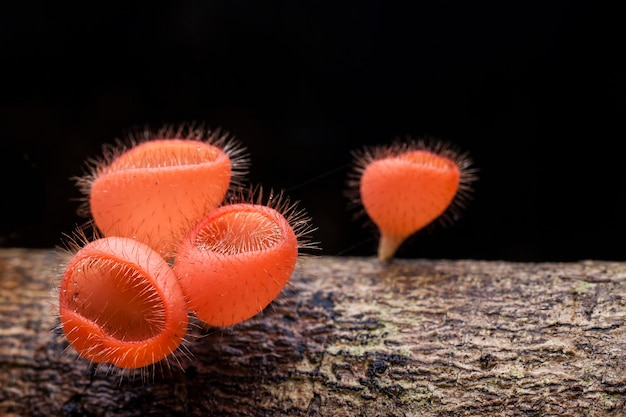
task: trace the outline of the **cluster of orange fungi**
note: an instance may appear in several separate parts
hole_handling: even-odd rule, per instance
[[[230,326],[251,318],[263,310],[277,297],[288,282],[295,268],[299,250],[307,244],[306,235],[312,231],[308,217],[281,193],[271,193],[264,205],[260,187],[243,192],[241,183],[248,161],[241,148],[233,139],[215,132],[166,128],[156,133],[147,132],[138,140],[133,137],[127,144],[105,149],[104,156],[91,162],[90,173],[77,179],[77,183],[85,195],[84,213],[89,215],[98,237],[75,245],[72,257],[65,269],[59,292],[60,322],[66,338],[79,355],[95,363],[109,363],[120,368],[133,369],[151,365],[166,358],[177,350],[187,334],[189,311],[208,326]]]
[[[269,197],[265,205],[259,188],[242,191],[248,160],[241,146],[226,135],[205,130],[181,127],[177,129],[165,128],[156,133],[147,131],[139,138],[132,136],[128,143],[106,148],[102,158],[90,161],[90,172],[76,180],[85,197],[84,213],[88,215],[99,237],[75,245],[72,258],[67,264],[60,287],[60,319],[65,336],[79,355],[96,363],[109,363],[120,368],[133,369],[151,365],[166,358],[177,350],[186,337],[190,312],[208,326],[231,326],[251,318],[266,308],[282,291],[294,271],[300,248],[316,246],[305,237],[313,230],[307,216],[280,193]],[[400,245],[410,236],[439,218],[444,218],[461,207],[476,177],[468,157],[443,144],[410,140],[354,152],[353,170],[350,175],[349,190],[379,231],[378,259],[392,259]]]

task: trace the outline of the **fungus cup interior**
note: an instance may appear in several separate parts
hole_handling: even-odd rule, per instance
[[[217,147],[201,141],[177,139],[162,139],[145,142],[133,147],[114,160],[109,166],[111,170],[173,167],[200,164],[214,162],[224,158],[228,158],[225,152],[221,149]]]
[[[414,151],[409,151],[398,155],[397,158],[402,160],[406,160],[412,163],[425,167],[446,170],[459,171],[458,166],[451,160],[447,158],[428,151],[420,150],[416,150]]]
[[[127,341],[136,341],[148,339],[157,335],[162,329],[165,323],[165,309],[161,296],[157,290],[141,271],[112,259],[84,259],[81,265],[76,265],[76,271],[68,280],[63,290],[71,292],[71,296],[67,300],[66,307],[100,327],[103,333],[115,338]]]
[[[214,221],[206,222],[203,227],[199,228],[195,241],[198,249],[215,252],[227,255],[264,250],[272,247],[283,239],[283,233],[280,226],[277,222],[275,216],[268,216],[268,212],[260,211],[246,211],[242,210],[225,212],[220,216],[215,217]]]
[[[148,247],[133,240],[121,238],[105,238],[87,244],[71,260],[62,279],[60,291],[60,313],[62,326],[68,340],[80,355],[95,362],[108,362],[123,368],[139,368],[163,359],[176,350],[182,341],[187,329],[187,306],[182,291],[171,268],[158,254]]]

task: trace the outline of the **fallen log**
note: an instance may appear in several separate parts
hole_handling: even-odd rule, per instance
[[[519,263],[466,260],[395,260],[384,264],[373,258],[307,257],[302,260],[287,289],[265,311],[249,321],[227,329],[195,327],[185,346],[186,354],[146,372],[120,374],[113,369],[93,366],[75,355],[58,329],[56,289],[65,259],[55,250],[1,249],[0,260],[0,416],[360,416],[583,416],[624,415],[626,400],[626,263],[595,261],[568,263]]]

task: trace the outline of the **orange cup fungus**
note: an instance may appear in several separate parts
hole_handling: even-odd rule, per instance
[[[105,236],[120,236],[133,238],[150,246],[166,258],[174,251],[175,245],[183,236],[187,225],[195,223],[206,213],[220,205],[233,181],[237,181],[238,170],[248,162],[239,156],[242,150],[225,141],[225,137],[217,138],[216,134],[209,134],[209,140],[200,140],[203,136],[197,133],[190,136],[171,131],[165,131],[156,138],[150,138],[130,147],[115,151],[96,164],[91,174],[79,179],[78,183],[87,195],[89,211],[97,228]]]
[[[293,273],[298,256],[299,241],[298,224],[306,225],[306,218],[296,223],[295,228],[281,211],[261,204],[237,203],[222,206],[206,215],[180,244],[175,259],[173,268],[188,299],[189,307],[196,317],[208,325],[225,326],[236,324],[252,317],[263,310],[281,292]]]
[[[97,363],[110,363],[120,368],[129,369],[141,368],[158,362],[176,351],[184,339],[188,324],[188,310],[183,292],[171,268],[160,255],[147,246],[132,239],[116,237],[98,239],[88,243],[77,252],[68,263],[60,285],[59,298],[60,319],[63,331],[70,344],[82,357]]]
[[[450,209],[455,210],[467,196],[470,182],[474,180],[474,170],[468,169],[470,162],[466,155],[461,155],[442,144],[428,146],[423,142],[411,142],[403,144],[397,143],[392,145],[369,149],[355,155],[355,179],[352,183],[358,190],[358,198],[368,216],[378,228],[380,235],[378,254],[379,259],[387,260],[393,257],[399,247],[408,237],[443,215]]]

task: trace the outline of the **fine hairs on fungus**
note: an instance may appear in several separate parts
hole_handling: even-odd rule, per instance
[[[242,146],[227,134],[219,130],[213,131],[188,123],[175,128],[169,125],[157,130],[147,128],[129,133],[125,142],[118,141],[116,145],[103,147],[103,154],[100,158],[88,160],[88,173],[74,180],[85,197],[79,213],[91,217],[96,227],[105,236],[121,236],[136,239],[150,246],[166,258],[171,256],[176,244],[185,233],[185,226],[200,219],[204,214],[220,205],[230,189],[239,185],[246,172],[249,162]]]
[[[378,258],[385,261],[393,258],[400,245],[411,235],[430,224],[436,219],[447,220],[457,214],[468,198],[471,190],[471,183],[477,179],[476,170],[471,167],[471,160],[467,154],[458,152],[451,145],[438,141],[409,139],[403,142],[396,141],[389,145],[366,147],[359,151],[353,152],[353,171],[349,174],[348,191],[353,203],[362,205],[363,210],[379,230]]]
[[[264,310],[279,294],[288,282],[296,266],[299,248],[315,248],[315,244],[308,239],[308,234],[314,230],[306,214],[281,193],[270,192],[267,203],[263,203],[262,189],[258,188],[256,194],[251,190],[250,196],[233,198],[230,202],[209,213],[193,227],[178,247],[173,268],[187,297],[190,309],[196,317],[207,325],[224,327],[234,325],[250,318]]]

